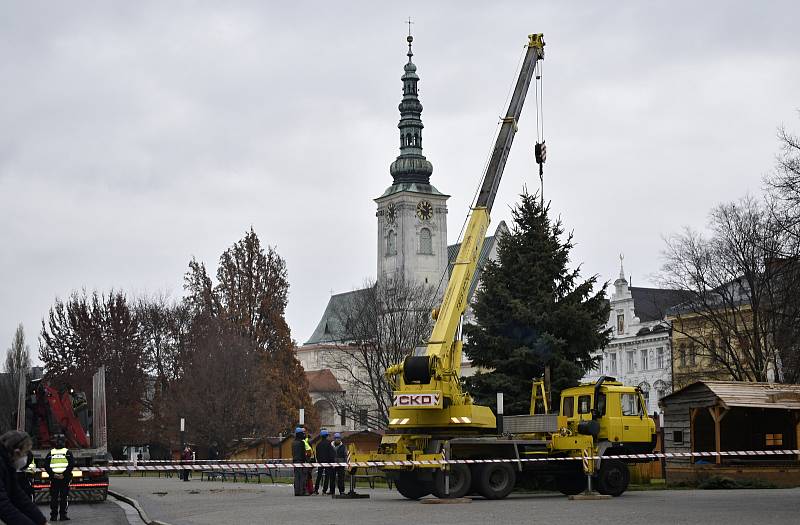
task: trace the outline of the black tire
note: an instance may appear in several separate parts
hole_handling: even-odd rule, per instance
[[[627,464],[619,460],[603,458],[601,461],[601,465],[597,476],[598,492],[605,495],[610,495],[615,497],[619,496],[625,492],[629,484],[630,478],[630,473]]]
[[[576,495],[585,491],[587,487],[587,476],[582,472],[577,472],[563,473],[556,478],[556,482],[558,491],[565,495]]]
[[[478,475],[477,486],[479,494],[488,499],[495,500],[504,498],[510,494],[514,488],[516,481],[516,473],[512,465],[505,463],[501,463],[493,464],[483,464],[478,470]]]
[[[445,471],[439,469],[434,473],[432,491],[435,496],[441,499],[452,498],[460,498],[466,495],[470,490],[472,482],[472,476],[469,467],[465,465],[457,464],[451,466],[449,474],[449,491],[445,495]]]
[[[417,500],[430,494],[431,490],[430,482],[420,480],[416,472],[402,472],[394,478],[394,484],[400,494],[408,499]]]
[[[472,480],[470,489],[468,493],[475,495],[479,494],[479,489],[478,485],[480,476],[480,471],[481,465],[471,465],[470,469]]]

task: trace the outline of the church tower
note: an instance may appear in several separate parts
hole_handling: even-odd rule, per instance
[[[412,46],[413,38],[410,34],[407,38],[408,46],[408,59],[401,78],[403,85],[403,97],[399,107],[400,154],[389,168],[394,183],[376,200],[378,229],[377,248],[377,278],[379,283],[389,286],[401,280],[424,283],[437,287],[441,278],[446,286],[448,260],[447,243],[446,202],[449,196],[441,193],[429,183],[434,166],[422,155],[422,105],[418,97],[418,77],[413,59]]]

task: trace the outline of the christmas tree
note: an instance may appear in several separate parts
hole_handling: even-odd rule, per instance
[[[610,311],[604,285],[596,291],[597,275],[581,281],[580,268],[569,269],[569,254],[574,245],[572,234],[565,234],[561,219],[549,219],[549,205],[543,206],[538,196],[525,193],[513,211],[513,225],[510,232],[498,239],[498,260],[487,262],[482,274],[482,285],[477,291],[473,309],[477,323],[465,327],[466,340],[464,350],[474,365],[487,371],[466,379],[467,390],[480,405],[494,406],[497,392],[504,392],[505,414],[523,414],[529,412],[532,380],[543,377],[546,367],[550,368],[552,400],[556,405],[561,390],[576,385],[581,377],[595,365],[591,353],[607,345],[610,331],[604,329]]]

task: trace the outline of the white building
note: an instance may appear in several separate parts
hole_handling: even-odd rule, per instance
[[[658,401],[672,391],[672,369],[670,328],[665,319],[665,313],[668,308],[685,301],[685,293],[677,290],[635,287],[629,286],[620,263],[620,276],[614,283],[615,288],[610,301],[610,313],[606,327],[612,330],[610,343],[606,348],[595,354],[599,359],[598,366],[584,377],[583,381],[594,382],[602,375],[611,376],[626,384],[640,387],[647,403],[647,410],[649,414],[660,413]]]

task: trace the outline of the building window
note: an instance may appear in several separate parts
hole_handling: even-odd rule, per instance
[[[674,444],[683,444],[683,431],[673,431],[673,440]]]
[[[641,369],[643,370],[647,370],[649,369],[648,362],[648,350],[641,350],[640,355],[640,359]]]
[[[658,380],[653,385],[656,391],[657,397],[659,401],[666,396],[667,391],[667,387],[666,383],[662,380]]]
[[[597,365],[596,368],[600,374],[602,374],[604,370],[603,366],[604,364],[603,356],[601,353],[598,357]]]
[[[617,315],[617,333],[619,334],[623,334],[625,329],[624,314],[621,313]]]
[[[629,373],[635,371],[635,352],[633,351],[628,351],[627,354],[627,370]]]
[[[390,230],[387,236],[386,255],[388,256],[397,254],[396,239],[396,234],[394,230]]]
[[[420,231],[420,254],[433,254],[432,245],[431,231],[427,228],[422,228]]]
[[[657,368],[661,369],[665,368],[664,351],[664,347],[660,347],[656,349],[657,364]]]
[[[765,445],[768,447],[772,447],[783,446],[783,441],[781,432],[776,434],[765,434]]]
[[[609,353],[610,361],[609,372],[612,374],[617,374],[617,357],[616,353],[611,353],[610,355]]]
[[[340,412],[340,425],[342,426],[346,426],[346,411],[343,407]]]
[[[696,350],[694,344],[689,345],[689,362],[690,366],[695,366],[696,364]]]
[[[679,354],[680,366],[682,367],[686,367],[686,348],[685,346],[682,342],[679,347]]]
[[[365,409],[360,409],[358,413],[358,417],[359,425],[362,427],[366,427],[368,424],[368,411]]]

